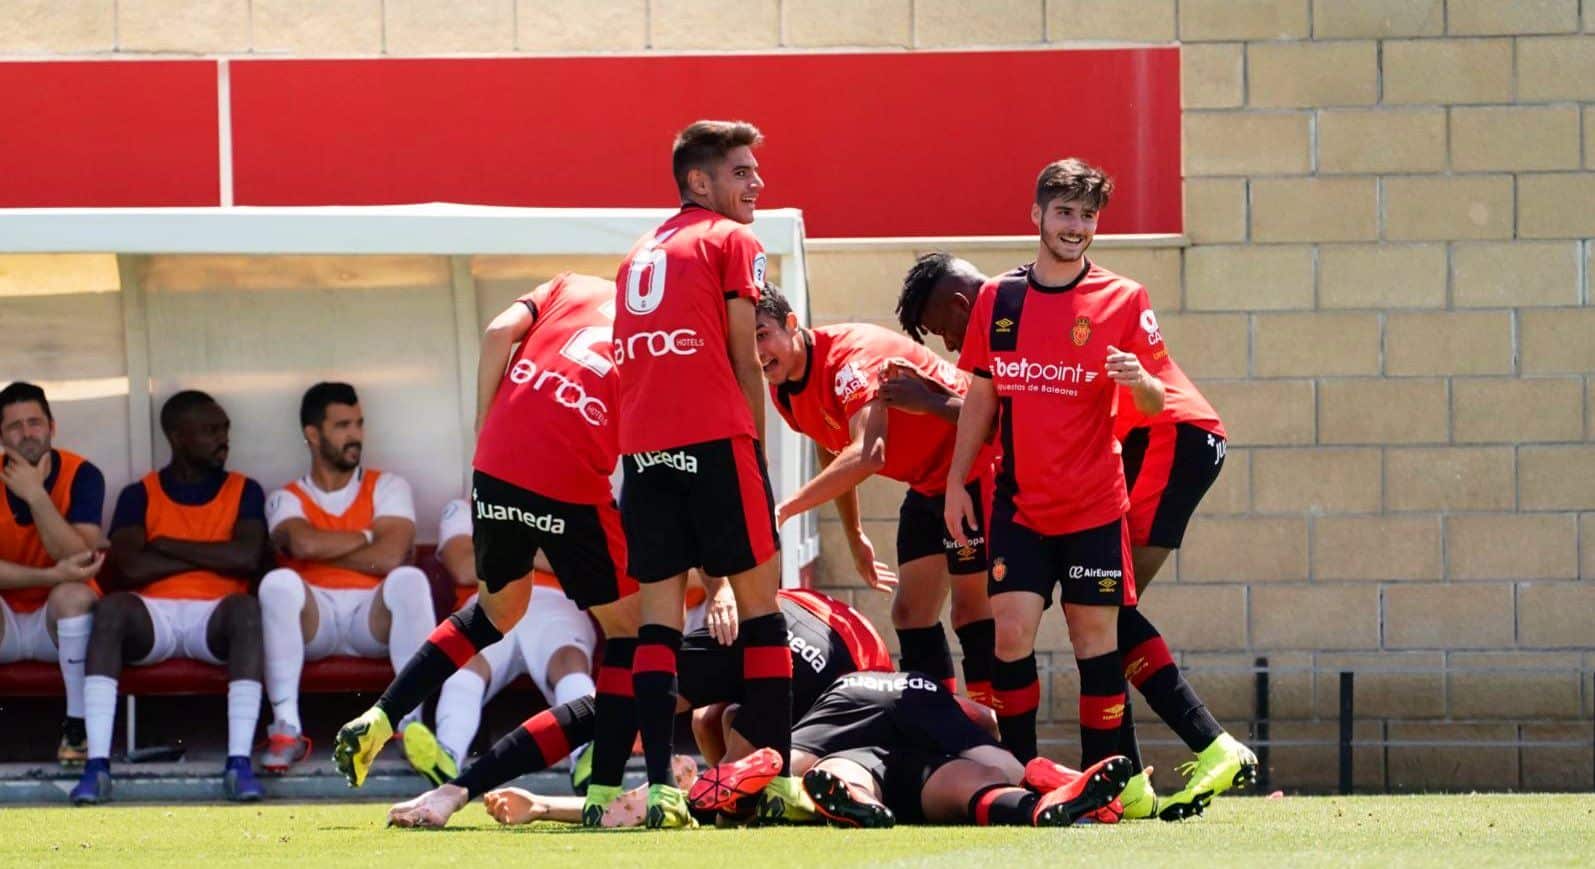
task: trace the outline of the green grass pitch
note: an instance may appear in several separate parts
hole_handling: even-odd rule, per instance
[[[385,805],[369,803],[268,804],[259,806],[110,806],[98,809],[0,808],[0,865],[114,864],[120,867],[148,865],[398,867],[441,865],[558,867],[641,866],[657,869],[718,867],[973,866],[1254,866],[1587,866],[1595,863],[1595,795],[1465,795],[1439,796],[1252,798],[1221,798],[1201,820],[1179,824],[1152,822],[1057,830],[944,828],[899,828],[883,832],[802,828],[649,832],[639,830],[592,832],[550,824],[501,829],[478,807],[468,807],[446,831],[385,829]]]

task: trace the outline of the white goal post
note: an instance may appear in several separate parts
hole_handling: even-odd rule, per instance
[[[215,393],[233,419],[232,465],[272,489],[304,471],[304,447],[296,437],[298,395],[315,379],[345,379],[360,389],[368,423],[367,462],[405,475],[416,489],[419,540],[431,541],[441,506],[467,484],[475,413],[475,371],[482,323],[531,282],[568,268],[609,277],[635,240],[674,212],[666,209],[564,209],[425,204],[363,207],[0,209],[0,308],[28,323],[30,331],[7,353],[5,379],[31,379],[68,398],[58,442],[106,464],[108,488],[116,488],[166,460],[155,417],[161,400],[183,387]],[[770,255],[771,271],[803,322],[809,321],[802,213],[794,208],[760,211],[753,229]],[[813,447],[783,424],[772,408],[767,414],[766,447],[778,500],[813,474]],[[783,526],[783,583],[791,587],[819,554],[818,517],[813,511]],[[70,343],[87,330],[98,339],[77,364]],[[110,275],[107,286],[73,286],[78,273]],[[120,311],[105,305],[105,293],[120,294]],[[121,354],[103,346],[120,331]],[[83,446],[118,454],[108,462]],[[115,376],[115,355],[124,356],[123,377]]]

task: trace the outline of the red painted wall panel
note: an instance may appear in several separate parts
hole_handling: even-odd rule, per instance
[[[375,204],[439,200],[535,206],[638,206],[674,204],[668,149],[675,130],[698,117],[741,117],[761,125],[768,141],[759,154],[768,187],[760,205],[802,207],[815,237],[1031,233],[1028,202],[1036,171],[1048,160],[1072,154],[1100,163],[1116,176],[1120,192],[1103,217],[1102,232],[1178,232],[1181,226],[1178,48],[1003,52],[489,59],[256,60],[232,63],[235,193],[238,204]]]
[[[205,206],[219,203],[216,65],[208,61],[76,62],[9,62],[0,64],[0,207],[80,207]]]

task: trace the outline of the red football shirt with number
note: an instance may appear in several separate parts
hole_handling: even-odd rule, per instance
[[[478,437],[473,467],[487,474],[549,498],[576,504],[605,504],[612,500],[610,477],[618,458],[618,438],[614,417],[618,396],[618,377],[613,361],[612,331],[615,309],[615,285],[601,278],[565,273],[518,300],[532,311],[535,321],[511,360],[491,404]]]
[[[620,266],[616,281],[618,300],[614,334],[615,356],[621,373],[619,435],[622,454],[656,451],[743,435],[756,438],[751,410],[734,374],[728,353],[728,300],[739,297],[758,302],[767,263],[763,248],[749,227],[700,206],[689,205],[638,241]]]
[[[1088,262],[1085,272],[1064,288],[1036,285],[1028,265],[986,282],[973,307],[958,366],[993,381],[999,401],[998,433],[1003,455],[997,478],[997,493],[1013,501],[1019,523],[1044,535],[1067,534],[1108,524],[1124,515],[1129,503],[1113,424],[1119,389],[1105,372],[1109,345],[1137,355],[1148,370],[1160,377],[1168,357],[1153,358],[1162,341],[1144,286]]]
[[[1167,353],[1167,349],[1159,333],[1156,337],[1153,361],[1161,361],[1162,365],[1156,373],[1165,386],[1165,403],[1162,411],[1149,418],[1137,409],[1128,388],[1121,388],[1115,434],[1121,441],[1132,429],[1167,424],[1188,423],[1220,437],[1228,437],[1216,411]]]
[[[884,363],[895,356],[906,360],[925,377],[961,396],[967,391],[967,376],[924,346],[904,336],[873,324],[849,323],[812,329],[804,378],[770,387],[776,408],[790,427],[834,453],[846,448],[851,443],[850,419],[879,394]],[[887,412],[886,464],[879,474],[908,484],[914,491],[933,496],[943,492],[956,434],[956,426],[932,414],[912,414],[890,408]],[[983,468],[978,460],[972,477]]]

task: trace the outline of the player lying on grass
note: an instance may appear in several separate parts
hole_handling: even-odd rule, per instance
[[[887,828],[897,823],[1066,826],[1114,802],[1132,773],[1128,759],[1121,756],[1108,758],[1081,774],[1039,758],[1027,768],[997,743],[995,720],[987,708],[954,695],[924,673],[870,672],[844,675],[824,693],[793,730],[792,767],[822,816],[842,826]],[[516,788],[487,793],[484,801],[491,816],[505,824],[572,819],[571,800],[536,796]],[[766,776],[745,778],[735,790],[756,794]],[[770,752],[759,748],[744,759],[755,759]],[[732,752],[751,747],[732,745]]]
[[[596,711],[590,698],[583,698],[537,714],[497,742],[455,780],[391,808],[388,821],[397,826],[441,826],[466,803],[519,776],[545,769],[592,736]],[[863,615],[842,602],[808,589],[786,589],[778,593],[778,603],[787,625],[788,644],[795,662],[792,705],[800,714],[810,708],[837,677],[860,670],[889,670],[892,662],[883,640]],[[678,711],[743,701],[742,642],[724,643],[732,638],[704,628],[684,636],[680,658]],[[708,781],[735,788],[739,779],[763,777],[765,783],[779,771],[778,764],[746,763],[722,776],[710,772]],[[631,808],[617,802],[598,822],[614,826]],[[742,746],[738,758],[754,753],[752,743],[738,732],[733,721],[731,740]],[[720,801],[706,798],[693,789],[692,798],[707,811],[715,811]],[[714,593],[725,593],[722,585]]]

